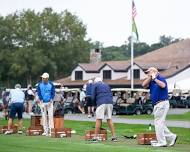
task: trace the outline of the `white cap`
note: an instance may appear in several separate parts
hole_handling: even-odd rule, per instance
[[[158,71],[155,67],[151,67],[149,68],[144,72],[155,71],[153,72],[158,72]]]
[[[102,78],[98,77],[96,77],[94,81],[95,83],[100,82],[102,82]]]
[[[41,77],[44,78],[49,78],[49,74],[45,72],[46,73],[43,73]]]
[[[90,79],[89,81],[88,79],[88,82],[89,84],[94,82]]]
[[[21,85],[20,84],[16,84],[15,87],[16,88],[20,88],[21,90]]]

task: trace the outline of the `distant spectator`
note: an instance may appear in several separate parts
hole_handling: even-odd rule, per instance
[[[22,118],[23,111],[24,107],[23,102],[24,104],[25,95],[23,91],[21,90],[21,86],[20,84],[16,84],[15,87],[15,89],[12,89],[10,92],[10,102],[11,106],[9,118],[8,123],[8,130],[4,133],[7,134],[11,134],[13,131],[11,127],[12,127],[14,118],[15,118],[15,117],[17,113],[18,119],[18,133],[21,134],[22,134],[23,123]]]
[[[92,118],[90,117],[94,115],[94,104],[91,98],[92,92],[93,81],[91,80],[89,80],[86,86],[86,99],[88,111],[88,118]]]
[[[30,85],[28,85],[28,87],[26,91],[25,92],[25,98],[28,106],[27,107],[27,112],[31,115],[33,115],[32,108],[34,100],[35,95],[33,89],[32,91],[32,86]]]
[[[84,108],[86,104],[86,99],[85,101],[86,96],[85,89],[83,87],[80,93],[80,105],[83,110],[83,114],[85,114]]]
[[[4,88],[2,92],[2,96],[3,106],[3,114],[6,120],[8,119],[8,110],[9,96],[9,92],[6,91],[6,88]]]

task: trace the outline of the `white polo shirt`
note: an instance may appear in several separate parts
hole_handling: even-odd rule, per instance
[[[17,88],[16,89],[12,89],[10,92],[10,99],[11,103],[23,103],[25,99],[25,95],[23,91],[21,89]]]

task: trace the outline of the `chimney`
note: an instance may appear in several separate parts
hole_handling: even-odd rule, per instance
[[[100,63],[101,61],[101,50],[98,48],[94,49],[91,49],[90,54],[90,63]]]

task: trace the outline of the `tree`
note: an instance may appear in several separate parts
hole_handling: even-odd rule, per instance
[[[54,12],[51,8],[46,8],[40,13],[36,13],[32,10],[28,10],[18,11],[5,17],[0,17],[0,26],[1,24],[0,33],[0,54],[3,54],[0,58],[0,62],[4,66],[0,68],[1,81],[4,82],[8,80],[12,85],[19,81],[22,81],[23,85],[33,82],[33,85],[36,81],[43,72],[49,72],[52,80],[60,77],[69,75],[74,66],[80,62],[84,62],[88,60],[90,47],[91,47],[90,40],[86,40],[86,27],[77,17],[66,10],[64,12],[58,13]]]

